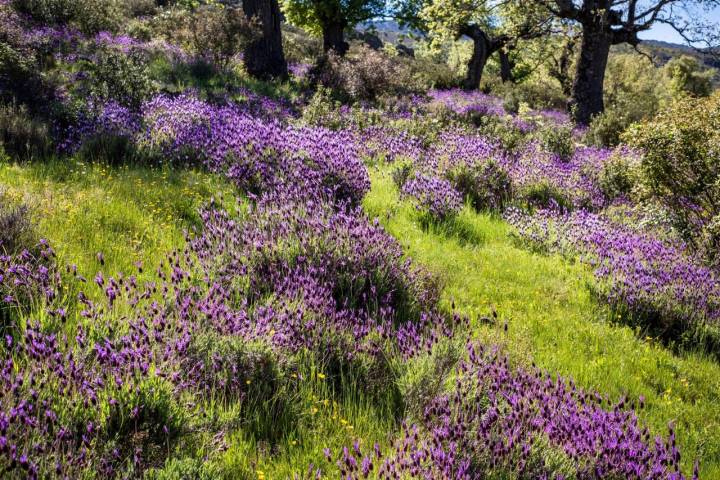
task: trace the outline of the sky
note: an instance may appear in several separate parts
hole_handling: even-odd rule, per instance
[[[674,43],[683,44],[687,43],[670,27],[663,24],[655,24],[652,29],[641,34],[639,38],[648,39],[659,40]],[[717,8],[705,16],[706,18],[720,24],[720,8]]]

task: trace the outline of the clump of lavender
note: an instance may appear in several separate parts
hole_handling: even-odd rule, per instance
[[[716,346],[717,339],[712,336],[720,319],[720,276],[712,269],[707,267],[680,241],[673,241],[613,222],[603,215],[582,211],[565,214],[550,210],[540,211],[531,216],[514,209],[506,215],[520,238],[542,248],[577,257],[593,267],[598,283],[597,292],[613,307],[629,312],[633,317],[662,337],[677,340],[687,334],[696,339],[703,339]]]
[[[552,376],[538,369],[526,370],[511,367],[507,359],[492,349],[469,343],[467,358],[458,365],[453,392],[432,398],[426,406],[422,420],[414,424],[403,424],[402,434],[385,453],[378,447],[364,450],[357,444],[338,453],[326,452],[330,462],[334,460],[343,478],[360,479],[372,474],[383,479],[406,478],[444,478],[463,479],[482,478],[494,474],[512,477],[555,479],[571,478],[588,479],[606,478],[679,480],[685,478],[679,471],[680,454],[676,448],[674,430],[671,425],[668,439],[653,438],[647,428],[641,425],[631,403],[626,398],[611,406],[608,399],[595,392],[581,390],[570,380]]]
[[[410,198],[418,211],[434,220],[443,221],[451,218],[457,215],[462,208],[463,203],[461,194],[454,189],[448,180],[419,173],[417,173],[406,181],[403,186],[401,192],[404,197]]]

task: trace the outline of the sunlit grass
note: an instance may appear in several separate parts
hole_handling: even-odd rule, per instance
[[[97,253],[102,252],[105,259],[104,272],[110,276],[119,272],[132,273],[137,271],[136,262],[141,262],[151,269],[170,252],[184,244],[184,231],[198,226],[200,221],[198,209],[212,198],[222,198],[232,202],[233,194],[229,185],[219,177],[196,171],[136,166],[111,167],[101,163],[85,163],[70,159],[61,159],[40,163],[18,164],[0,163],[0,185],[10,197],[24,202],[30,206],[39,236],[48,240],[58,254],[59,265],[76,264],[80,273],[93,276],[98,268]]]
[[[572,378],[581,386],[598,390],[616,401],[625,394],[633,401],[645,396],[645,408],[639,413],[657,435],[666,435],[668,422],[675,422],[686,474],[691,472],[694,458],[699,457],[703,478],[720,478],[720,365],[699,355],[677,356],[652,340],[639,338],[634,331],[611,321],[609,311],[595,303],[587,286],[593,279],[590,271],[578,264],[571,264],[557,256],[545,256],[522,249],[509,237],[509,226],[499,218],[485,214],[478,214],[466,207],[452,225],[422,226],[411,206],[400,201],[388,169],[381,167],[371,172],[373,187],[364,204],[370,215],[378,217],[389,232],[401,242],[408,255],[440,276],[444,282],[443,300],[448,308],[453,302],[459,312],[469,315],[473,321],[473,335],[487,343],[500,344],[511,357],[523,365],[534,362],[542,368]],[[500,318],[493,324],[482,319],[490,316],[494,308]]]
[[[587,287],[593,276],[586,268],[554,256],[545,256],[526,251],[511,240],[507,224],[499,218],[465,209],[453,223],[423,226],[411,206],[400,201],[388,172],[382,167],[372,170],[373,188],[363,204],[401,243],[408,255],[443,278],[443,304],[448,310],[452,307],[472,317],[473,335],[486,343],[500,344],[516,362],[528,365],[532,362],[552,372],[573,378],[580,385],[606,393],[615,401],[626,394],[632,401],[643,395],[647,404],[641,415],[656,434],[666,434],[666,424],[675,421],[686,473],[691,470],[693,458],[700,457],[702,478],[720,477],[720,365],[697,355],[678,357],[655,342],[640,338],[630,329],[609,321],[610,312],[595,303]],[[75,263],[89,277],[99,269],[96,252],[104,252],[106,274],[135,271],[138,260],[151,270],[169,251],[183,246],[185,230],[199,225],[198,208],[212,197],[233,201],[232,187],[218,177],[201,172],[126,166],[118,167],[58,160],[40,164],[0,164],[0,183],[9,195],[30,204],[39,235],[49,240],[58,253],[59,264]],[[194,464],[210,478],[303,478],[312,463],[328,479],[337,474],[335,465],[324,460],[323,449],[329,447],[335,460],[341,448],[358,440],[366,452],[377,442],[386,447],[399,430],[397,412],[363,393],[362,385],[349,380],[334,390],[318,375],[320,367],[305,359],[297,368],[305,374],[293,399],[301,414],[296,425],[274,424],[275,418],[260,419],[280,431],[280,442],[272,445],[256,440],[241,426],[233,422],[238,406],[204,406],[221,424],[226,423],[221,449],[212,435],[195,432],[199,444],[168,463],[165,478],[179,478],[173,472],[189,472],[186,461]],[[498,312],[498,320],[492,323],[492,310]],[[207,420],[193,419],[202,428]]]

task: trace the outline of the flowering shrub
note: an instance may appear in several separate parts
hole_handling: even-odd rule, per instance
[[[418,211],[432,219],[442,221],[453,217],[458,214],[462,207],[462,197],[447,180],[422,174],[416,174],[404,183],[401,191],[403,196],[410,198]]]
[[[720,146],[720,96],[716,95],[708,99],[689,99],[675,104],[659,114],[656,119],[631,128],[625,138],[643,152],[641,164],[642,182],[651,195],[667,206],[674,215],[676,224],[685,234],[687,239],[693,244],[702,234],[702,230],[720,211]]]

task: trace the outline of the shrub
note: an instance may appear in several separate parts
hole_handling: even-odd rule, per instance
[[[446,175],[455,188],[469,199],[475,209],[479,210],[502,211],[512,198],[512,187],[511,180],[507,172],[500,167],[496,162],[490,160],[485,162],[469,165],[465,164],[450,170]]]
[[[302,118],[304,122],[310,125],[320,125],[335,130],[340,129],[345,122],[339,111],[340,106],[332,96],[330,89],[320,85],[315,92],[302,112]]]
[[[49,155],[53,150],[53,143],[47,124],[30,114],[27,107],[20,105],[13,104],[0,106],[0,143],[7,155],[20,160],[27,160]]]
[[[594,116],[584,136],[585,141],[589,144],[598,146],[613,147],[619,145],[622,133],[629,127],[632,122],[621,110],[612,107],[607,109],[602,113]]]
[[[30,217],[30,211],[26,205],[13,202],[4,192],[0,192],[0,250],[3,254],[10,255],[18,254],[24,250],[33,250],[38,241]]]
[[[258,37],[260,32],[257,24],[246,17],[241,7],[227,6],[220,6],[214,4],[202,6],[193,11],[190,20],[191,41],[194,51],[199,55],[212,59],[213,63],[222,69],[226,68],[232,57],[243,51],[248,44]]]
[[[575,150],[572,128],[568,126],[554,126],[540,130],[538,135],[543,146],[547,151],[556,155],[562,160],[569,160],[572,156]]]
[[[402,190],[402,189],[410,177],[413,172],[413,167],[412,163],[408,162],[404,162],[399,165],[393,169],[392,174],[393,183],[394,182],[398,189]]]
[[[642,184],[649,194],[667,206],[674,216],[676,225],[693,243],[701,234],[702,229],[712,221],[720,212],[720,94],[707,99],[687,99],[677,102],[663,111],[653,120],[637,125],[630,129],[624,137],[629,143],[644,152],[640,165]]]
[[[572,201],[557,187],[545,181],[541,181],[524,186],[518,193],[518,197],[530,206],[535,208],[568,210],[572,209],[573,205]]]
[[[356,46],[344,57],[339,57],[331,52],[318,66],[315,73],[317,81],[335,92],[341,97],[356,101],[373,101],[384,95],[399,94],[406,90],[410,82],[408,71],[386,54],[363,46]]]
[[[90,98],[111,99],[125,106],[137,108],[155,92],[156,88],[150,77],[147,65],[147,59],[143,53],[134,49],[126,52],[107,46],[100,46],[93,61],[86,64],[89,76],[83,83],[83,87]]]
[[[63,25],[72,24],[80,29],[84,34],[91,35],[103,31],[117,31],[121,23],[122,13],[122,6],[119,0],[14,0],[15,9],[30,16],[37,22],[44,25]]]
[[[605,196],[609,199],[614,199],[621,196],[629,196],[638,183],[637,162],[630,158],[621,154],[615,153],[608,161],[604,163],[599,175],[599,185]]]
[[[712,91],[713,87],[712,81],[715,73],[711,70],[703,71],[700,63],[697,58],[686,55],[683,55],[672,59],[664,66],[665,74],[669,79],[669,85],[673,95],[677,97],[685,95],[689,95],[699,97],[708,97]]]
[[[79,4],[78,0],[13,0],[13,4],[18,11],[31,17],[38,23],[52,25],[65,24],[77,16]]]
[[[504,96],[503,103],[503,107],[506,112],[513,115],[518,113],[520,109],[520,100],[515,90],[511,90]]]

